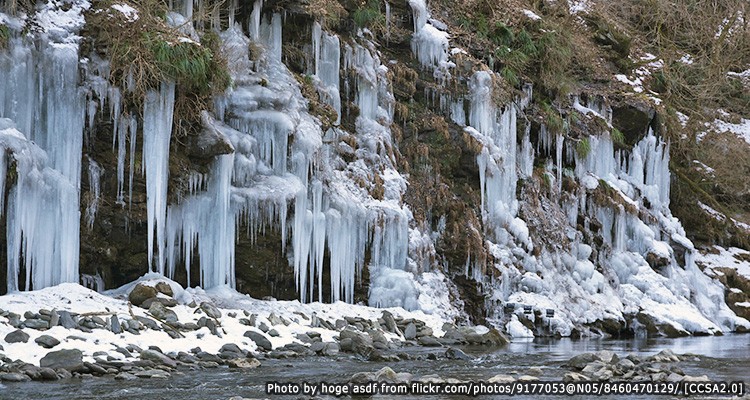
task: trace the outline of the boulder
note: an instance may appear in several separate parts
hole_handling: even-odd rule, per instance
[[[363,356],[368,356],[370,352],[374,349],[373,344],[372,338],[368,335],[358,332],[352,329],[347,328],[341,331],[339,335],[339,341],[342,342],[347,339],[351,340],[351,351],[352,351]],[[344,349],[343,342],[341,348]]]
[[[75,329],[78,325],[69,312],[65,311],[60,311],[58,312],[59,316],[59,324],[65,328],[68,329]]]
[[[171,285],[165,282],[161,281],[155,285],[155,288],[158,292],[170,297],[173,297],[174,295]]]
[[[21,324],[25,327],[38,330],[45,330],[49,328],[49,322],[42,319],[32,318],[34,319],[27,319]]]
[[[451,347],[446,350],[445,355],[446,358],[456,360],[472,360],[473,358],[465,353],[459,349]]]
[[[573,357],[567,362],[567,366],[575,369],[580,370],[584,369],[588,364],[598,359],[598,357],[593,353],[583,353],[577,355]]]
[[[263,349],[267,351],[270,351],[274,348],[268,338],[266,338],[263,334],[253,331],[247,331],[243,336],[247,337],[254,342],[258,347]]]
[[[417,331],[415,326],[414,323],[410,323],[405,327],[404,332],[404,339],[407,340],[412,340],[416,338]]]
[[[19,329],[12,332],[11,332],[5,336],[4,340],[8,343],[24,343],[28,342],[29,338],[28,334]]]
[[[216,319],[218,319],[222,316],[221,312],[216,306],[209,302],[202,302],[200,305],[200,309],[209,317]]]
[[[54,347],[61,343],[60,342],[59,340],[51,336],[47,335],[42,335],[34,340],[40,346],[49,349]]]
[[[148,299],[156,297],[158,293],[156,287],[148,286],[142,283],[138,283],[129,294],[128,299],[131,303],[137,306],[140,306]]]
[[[143,350],[140,354],[140,359],[151,361],[155,363],[165,365],[174,368],[177,366],[177,362],[171,358],[157,351],[153,350]]]
[[[25,374],[19,373],[0,373],[0,381],[13,382],[21,382],[30,381],[31,379],[30,377]]]
[[[171,323],[177,322],[178,320],[177,314],[173,311],[167,308],[162,304],[158,302],[153,302],[149,309],[149,313],[156,318]]]
[[[56,370],[61,368],[71,372],[75,372],[84,370],[83,357],[82,352],[77,349],[67,349],[65,350],[53,351],[44,356],[40,361],[40,367],[45,368],[51,368]]]
[[[229,368],[248,369],[253,369],[258,367],[261,365],[260,361],[254,358],[239,358],[235,359],[229,360],[226,363]]]

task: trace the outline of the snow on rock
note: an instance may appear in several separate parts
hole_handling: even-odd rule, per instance
[[[726,248],[715,246],[705,252],[699,253],[696,257],[696,262],[705,266],[705,267],[713,270],[717,268],[724,268],[736,270],[737,273],[741,275],[746,279],[750,281],[750,252],[746,250],[734,247]]]
[[[102,351],[118,360],[124,360],[125,356],[114,349],[132,344],[144,349],[156,345],[166,354],[171,352],[188,351],[197,345],[206,352],[216,355],[224,344],[234,343],[244,350],[255,352],[259,350],[254,342],[242,335],[249,330],[261,331],[240,321],[244,316],[255,314],[256,327],[262,322],[277,331],[280,336],[268,338],[275,349],[297,341],[296,336],[303,333],[318,332],[325,343],[334,341],[339,332],[317,325],[312,327],[313,315],[332,324],[337,320],[347,317],[359,317],[369,320],[378,320],[385,310],[339,302],[328,304],[315,303],[305,304],[295,301],[261,301],[239,293],[227,286],[218,286],[206,291],[199,288],[183,289],[181,285],[158,274],[150,273],[130,284],[101,294],[74,283],[66,283],[30,292],[13,293],[0,297],[0,309],[22,315],[27,311],[37,312],[41,309],[63,311],[79,314],[96,313],[104,320],[116,315],[120,322],[131,320],[135,316],[153,318],[142,308],[129,306],[127,299],[128,293],[138,284],[153,286],[160,282],[169,283],[179,304],[169,309],[176,313],[180,323],[196,322],[206,315],[195,307],[197,303],[208,302],[217,305],[222,315],[218,320],[221,327],[222,336],[212,335],[208,326],[192,331],[181,330],[184,337],[173,338],[164,330],[142,329],[137,336],[127,331],[116,334],[107,329],[94,329],[89,332],[78,330],[74,331],[58,326],[42,331],[27,328],[23,331],[30,335],[29,342],[7,344],[1,339],[16,329],[8,324],[0,324],[0,339],[4,348],[3,353],[11,359],[18,359],[38,365],[41,358],[49,351],[33,341],[43,334],[52,336],[62,342],[53,350],[78,349],[84,353],[84,361],[94,362],[94,352]],[[412,318],[423,322],[433,330],[435,336],[443,336],[442,326],[447,321],[437,314],[429,315],[420,311],[409,312],[401,308],[387,308],[395,318]],[[384,332],[389,339],[400,338],[396,334]],[[278,324],[276,317],[289,324]]]
[[[506,325],[506,330],[510,336],[514,339],[523,338],[531,338],[535,337],[534,333],[520,322],[517,315],[513,314],[510,321]]]

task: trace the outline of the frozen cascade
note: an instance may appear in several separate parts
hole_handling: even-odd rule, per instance
[[[339,87],[340,55],[340,42],[338,36],[329,34],[323,31],[319,23],[315,22],[313,28],[313,48],[315,64],[315,75],[320,81],[318,90],[323,101],[333,107],[337,114],[335,125],[339,125],[341,120],[341,101]]]
[[[191,268],[192,254],[197,246],[200,262],[200,285],[205,288],[223,285],[235,287],[235,249],[234,245],[235,227],[233,213],[230,206],[231,194],[231,178],[234,165],[234,154],[220,156],[215,160],[208,178],[206,191],[189,196],[180,203],[169,207],[167,221],[167,242],[168,276],[174,277],[177,261],[182,260],[185,264],[188,282],[191,282]]]
[[[517,179],[516,160],[516,132],[517,126],[515,105],[511,105],[499,112],[492,100],[493,77],[488,71],[477,71],[469,83],[471,102],[469,117],[470,126],[465,129],[484,145],[477,159],[480,175],[481,199],[484,223],[494,231],[494,238],[501,244],[511,243],[508,229],[512,224],[518,210],[518,203],[515,196]],[[523,223],[519,219],[516,224]]]
[[[58,171],[49,167],[50,163],[46,153],[17,130],[12,120],[0,118],[0,145],[3,149],[3,154],[0,158],[0,187],[6,188],[6,173],[10,165],[15,165],[17,183],[9,189],[7,207],[5,214],[7,218],[6,237],[8,245],[8,274],[7,291],[17,291],[21,287],[19,283],[21,267],[25,268],[24,286],[26,290],[43,288],[65,282],[78,282],[78,219],[80,215],[78,208],[78,189],[64,176]],[[72,220],[77,223],[72,226],[63,225]],[[71,241],[75,241],[75,247],[71,248]]]
[[[387,78],[387,68],[382,65],[372,44],[345,46],[344,67],[355,70],[356,103],[360,106],[360,115],[356,122],[359,158],[341,170],[335,152],[319,150],[324,147],[319,125],[308,113],[297,83],[279,59],[281,20],[278,15],[266,20],[259,17],[260,40],[267,51],[255,65],[256,73],[247,68],[232,68],[237,84],[219,103],[219,115],[226,119],[228,126],[216,121],[212,122],[235,146],[231,207],[237,222],[246,223],[251,237],[267,227],[281,230],[282,245],[290,237],[290,252],[300,297],[304,301],[323,300],[323,262],[326,249],[330,255],[331,299],[353,301],[355,279],[361,274],[368,249],[370,253],[371,303],[386,306],[395,304],[417,309],[417,294],[412,273],[403,270],[407,267],[410,213],[400,203],[406,187],[404,178],[395,170],[389,126],[393,116],[393,98]],[[336,108],[341,107],[338,92],[338,65],[341,52],[338,38],[321,30],[315,25],[312,38],[316,77],[319,81],[319,90],[330,95],[330,103]],[[233,27],[221,34],[234,66],[247,60],[247,40],[241,31]],[[382,200],[375,200],[352,179],[358,176],[371,183],[374,173],[381,174],[385,193]],[[169,242],[181,238],[183,251],[201,241],[185,227],[170,222]],[[293,202],[290,236],[287,232],[287,206]],[[170,208],[169,221],[186,220]],[[334,128],[331,135],[344,134]],[[183,204],[193,201],[191,196]],[[412,277],[405,282],[404,275]]]
[[[175,88],[175,84],[170,82],[163,82],[158,92],[153,90],[148,92],[144,101],[143,118],[143,135],[144,139],[142,168],[145,172],[146,178],[148,242],[148,250],[149,270],[165,274],[165,262],[167,197],[169,149],[173,120]],[[156,267],[154,270],[154,246],[156,242]]]
[[[423,67],[434,69],[434,78],[442,82],[446,82],[450,77],[450,68],[455,67],[455,64],[449,61],[448,53],[449,47],[449,37],[448,33],[437,28],[432,22],[428,21],[429,17],[429,12],[425,0],[409,0],[409,5],[411,6],[414,20],[414,32],[411,43],[412,51],[420,62]]]
[[[618,290],[626,308],[635,306],[651,317],[670,324],[681,330],[706,333],[731,330],[738,324],[746,324],[729,310],[724,301],[722,285],[701,272],[694,264],[694,246],[685,237],[685,232],[678,220],[672,216],[669,207],[669,145],[650,130],[628,155],[614,150],[609,133],[589,137],[591,150],[585,159],[576,158],[576,175],[584,182],[590,176],[603,179],[629,207],[645,210],[646,199],[658,224],[650,226],[622,206],[605,208],[588,204],[588,213],[602,223],[603,240],[611,247],[611,251],[599,253],[599,263],[611,266],[619,284]],[[670,261],[662,276],[657,273],[645,262],[647,254]],[[679,267],[669,241],[675,241],[686,248],[685,267]],[[606,107],[599,105],[597,113],[608,114]],[[587,190],[593,190],[599,184],[590,186]]]
[[[0,51],[0,117],[11,118],[18,128],[17,135],[25,136],[36,145],[25,145],[24,154],[20,154],[21,144],[14,144],[13,158],[17,164],[18,182],[10,190],[7,207],[8,267],[8,290],[19,290],[18,277],[22,262],[26,270],[25,289],[37,289],[64,282],[78,282],[80,216],[79,198],[83,136],[85,121],[85,93],[78,85],[78,56],[76,43],[46,43],[36,50],[22,38],[14,37],[9,40],[7,49]]]

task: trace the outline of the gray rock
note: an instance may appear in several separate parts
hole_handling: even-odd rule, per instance
[[[383,333],[383,332],[374,329],[370,329],[367,333],[371,338],[374,344],[375,343],[381,343],[385,344],[389,342]]]
[[[60,379],[57,373],[51,368],[40,368],[39,371],[40,379],[43,380],[56,380]]]
[[[30,381],[31,379],[30,377],[25,374],[19,373],[0,373],[0,381],[15,382],[21,382]]]
[[[157,296],[157,289],[151,286],[148,286],[142,283],[138,283],[129,294],[128,299],[131,303],[137,306],[141,306],[147,299],[153,298]]]
[[[597,360],[597,356],[593,353],[583,353],[577,355],[573,357],[567,362],[567,366],[579,370],[585,369],[586,365],[596,360]]]
[[[617,363],[619,361],[619,357],[613,352],[608,350],[603,350],[596,353],[597,358],[604,363],[613,364]]]
[[[132,380],[136,380],[137,378],[136,376],[126,372],[119,372],[114,378],[114,379],[119,380],[124,380],[128,381]]]
[[[335,321],[335,329],[337,330],[341,330],[345,328],[348,324],[347,321],[346,321],[342,319],[339,319]]]
[[[351,351],[366,357],[374,350],[373,341],[369,335],[358,332],[350,328],[346,328],[339,333],[339,339],[342,350],[345,348],[341,342],[347,339],[351,339]]]
[[[60,319],[59,313],[55,310],[50,311],[50,316],[49,325],[50,327],[54,327],[59,325]]]
[[[209,302],[202,302],[200,305],[200,309],[208,316],[212,318],[217,319],[221,318],[222,315],[221,312],[216,306]]]
[[[58,312],[59,316],[59,324],[65,328],[68,329],[75,329],[78,325],[69,312],[65,311],[60,311]]]
[[[118,318],[115,314],[110,319],[110,329],[113,333],[117,334],[122,333],[122,328]]]
[[[417,331],[415,326],[414,323],[410,323],[405,327],[404,332],[404,339],[407,340],[412,340],[416,338]]]
[[[136,317],[136,321],[143,325],[144,326],[149,329],[156,330],[161,330],[161,329],[158,323],[152,319],[147,317],[137,316]]]
[[[62,350],[50,352],[40,360],[40,366],[55,369],[61,368],[71,372],[75,372],[83,370],[84,366],[82,358],[82,352],[77,349],[65,349],[67,350]]]
[[[88,371],[96,375],[103,375],[107,373],[107,370],[103,367],[94,363],[84,362],[84,366],[88,369]]]
[[[310,345],[309,350],[316,353],[320,353],[325,350],[326,346],[326,343],[320,342],[315,342]]]
[[[676,355],[670,349],[665,349],[660,352],[650,357],[650,361],[655,362],[679,362],[680,358]]]
[[[512,383],[516,381],[516,379],[509,375],[501,374],[492,377],[487,381],[490,383],[494,383],[507,384]]]
[[[386,328],[389,332],[396,333],[398,328],[397,327],[395,320],[393,316],[390,312],[386,311],[383,311],[381,318],[382,318],[386,327]]]
[[[220,353],[223,352],[228,352],[240,354],[244,354],[244,353],[236,344],[232,343],[228,343],[224,345],[223,345],[219,351]]]
[[[165,282],[161,281],[161,282],[156,283],[155,288],[158,292],[170,297],[173,297],[174,295],[171,285]]]
[[[267,351],[272,351],[273,347],[270,341],[263,334],[253,331],[246,331],[244,336],[255,342],[257,346]]]
[[[23,326],[29,328],[39,330],[45,330],[49,328],[49,322],[41,319],[28,319],[23,322]]]
[[[207,159],[211,159],[218,155],[234,153],[235,149],[228,137],[220,130],[221,123],[216,121],[207,111],[201,111],[201,118],[203,129],[196,135],[191,135],[187,139],[187,144],[188,154],[194,158]]]
[[[280,336],[279,332],[275,329],[271,329],[271,330],[267,332],[268,335],[272,337],[278,337]]]
[[[165,371],[157,369],[148,369],[146,370],[135,372],[135,376],[139,378],[156,379],[166,379],[170,377],[169,373]]]
[[[153,302],[149,309],[149,313],[155,317],[169,323],[178,322],[178,318],[176,313],[172,310],[168,309],[162,304],[158,302]]]
[[[59,369],[55,369],[55,371],[60,379],[68,379],[72,378],[72,374],[71,372],[67,370],[62,368],[57,368]]]
[[[206,352],[200,351],[202,352],[197,353],[196,356],[200,361],[207,362],[212,362],[221,363],[223,360],[217,355]]]
[[[239,358],[235,359],[229,360],[226,363],[229,368],[248,369],[253,369],[258,367],[261,365],[260,361],[254,358]]]
[[[449,359],[460,360],[472,360],[473,358],[465,353],[459,349],[451,347],[447,349],[445,353],[445,357]]]
[[[569,372],[565,374],[563,378],[563,382],[581,382],[588,381],[591,379],[586,376],[582,374],[574,372]]]
[[[323,351],[322,352],[323,355],[328,356],[333,356],[337,355],[340,351],[340,349],[339,344],[330,342],[331,343],[325,343],[325,347]]]
[[[11,332],[5,336],[4,340],[8,343],[24,343],[28,342],[29,338],[29,335],[19,329],[12,332]]]
[[[189,364],[193,364],[198,362],[199,360],[198,358],[194,356],[184,352],[180,352],[179,354],[178,352],[177,360],[184,363]]]
[[[431,336],[423,336],[418,338],[418,343],[423,346],[428,347],[440,347],[443,345],[435,337]]]
[[[635,368],[635,364],[629,359],[625,358],[627,359],[622,359],[616,364],[621,370],[625,371],[629,371]]]
[[[172,298],[156,297],[148,299],[146,300],[141,304],[142,309],[143,308],[150,308],[153,303],[156,302],[160,303],[166,307],[173,307],[177,305],[178,304],[176,300]]]
[[[271,313],[268,318],[268,321],[273,325],[278,325],[283,324],[283,323],[282,319],[275,315],[275,313]]]
[[[162,364],[174,368],[177,366],[177,362],[169,357],[159,352],[152,350],[142,350],[139,357],[143,360],[151,361],[158,364]]]
[[[35,339],[36,343],[41,346],[48,349],[52,348],[60,344],[59,340],[51,336],[47,335],[42,335]]]
[[[261,322],[258,326],[258,327],[261,331],[265,333],[269,331],[271,329],[263,322]]]

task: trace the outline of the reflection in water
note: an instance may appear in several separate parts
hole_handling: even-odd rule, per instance
[[[542,367],[544,374],[541,379],[560,380],[566,371],[561,365],[577,353],[610,350],[622,355],[630,352],[646,357],[667,348],[678,354],[688,353],[702,355],[700,359],[680,363],[680,367],[689,375],[706,375],[713,380],[747,380],[750,363],[750,335],[728,335],[723,337],[692,337],[675,339],[594,340],[540,339],[513,342],[506,348],[490,353],[480,348],[463,348],[466,352],[478,357],[471,361],[444,360],[428,361],[405,361],[389,363],[367,362],[349,356],[333,359],[315,357],[289,360],[263,360],[263,365],[258,369],[245,372],[221,368],[173,373],[169,380],[155,380],[117,381],[111,378],[93,378],[41,383],[35,382],[0,385],[0,398],[33,399],[132,399],[136,398],[192,400],[197,399],[225,399],[237,395],[249,397],[265,397],[264,384],[269,381],[292,382],[346,382],[355,372],[375,371],[387,365],[399,372],[409,372],[417,377],[433,374],[465,380],[485,380],[497,374],[524,373],[527,368],[534,366]],[[445,350],[420,348],[408,351],[411,355],[441,353]]]

